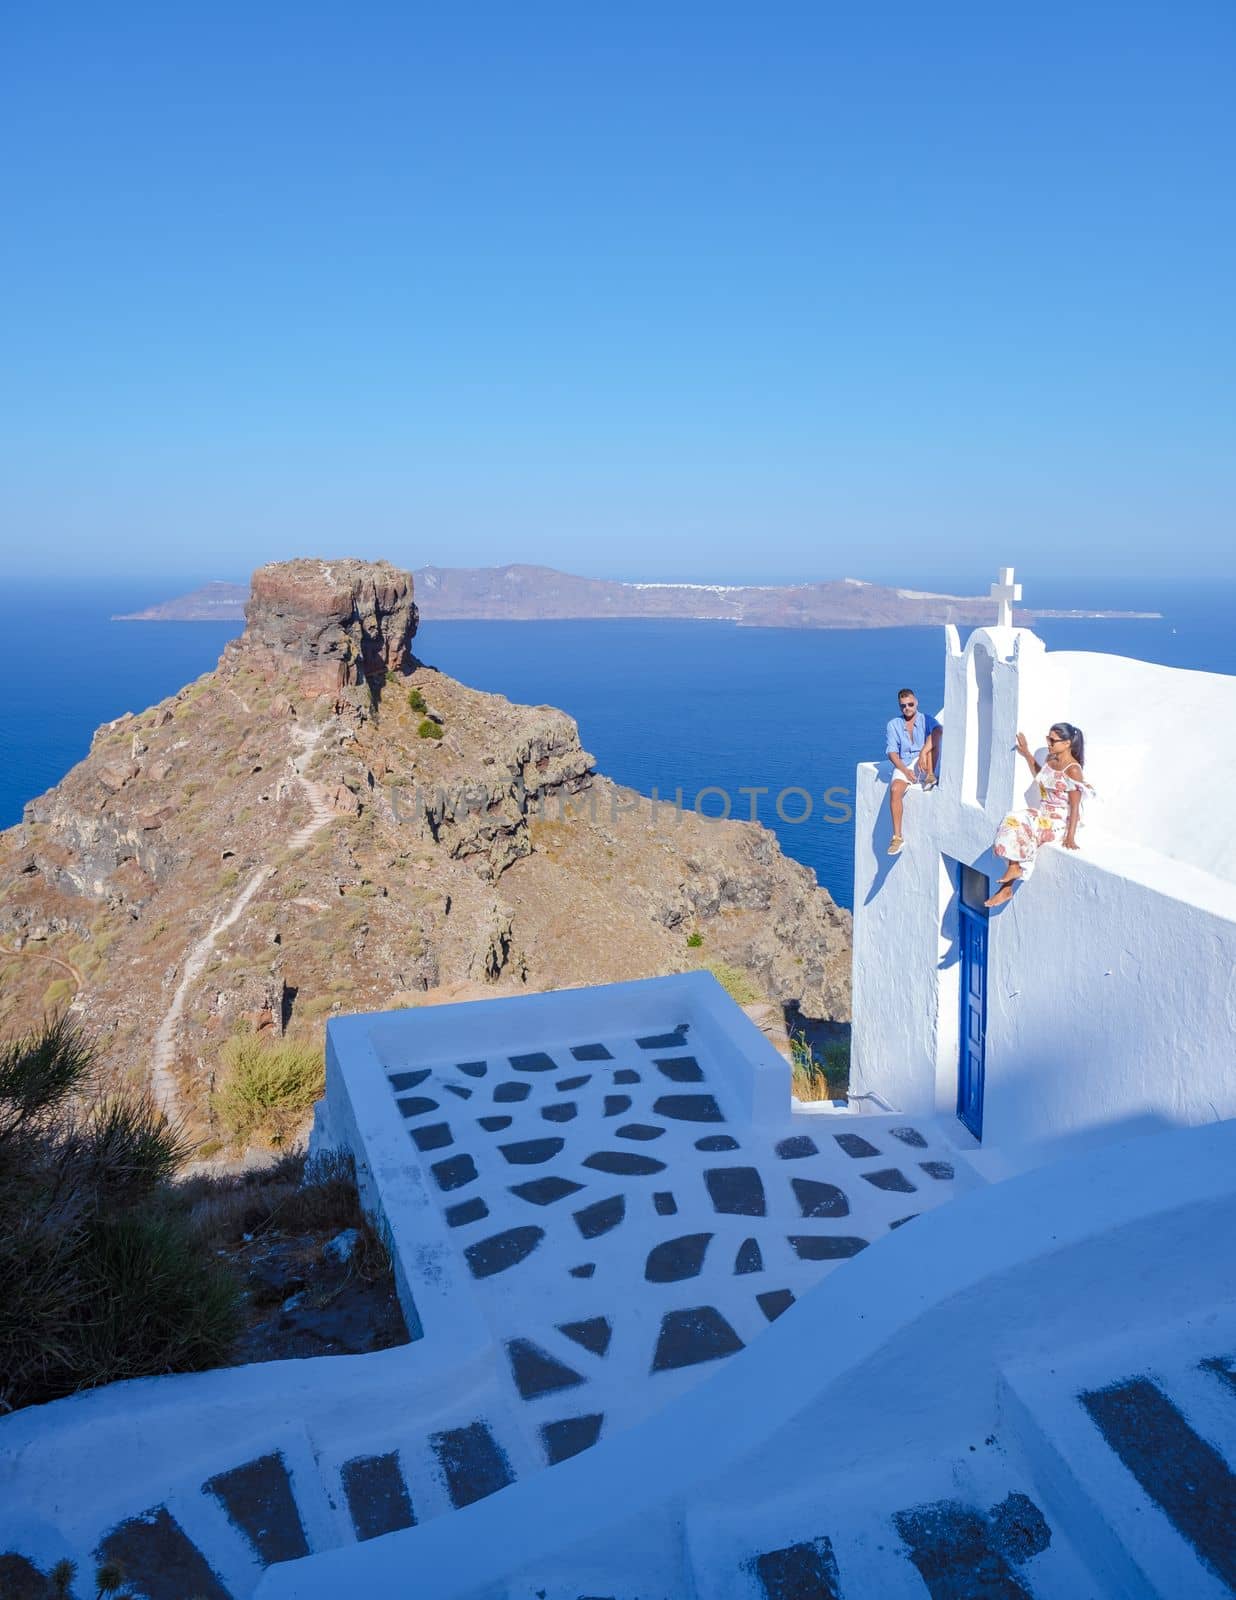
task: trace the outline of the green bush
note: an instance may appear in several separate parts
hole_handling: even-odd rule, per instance
[[[76,1573],[76,1564],[68,1558],[62,1558],[53,1565],[48,1574],[51,1595],[57,1600],[72,1600],[71,1592]]]
[[[95,1572],[96,1600],[101,1600],[105,1596],[117,1595],[125,1580],[123,1570],[118,1563],[108,1561],[98,1564]]]
[[[418,736],[423,739],[441,739],[445,733],[442,725],[425,717],[420,723],[417,730]]]
[[[0,1351],[0,1411],[48,1401],[84,1388],[124,1378],[208,1367],[225,1359],[239,1326],[237,1287],[207,1249],[192,1238],[169,1183],[190,1152],[190,1145],[146,1095],[104,1091],[92,1048],[84,1035],[62,1018],[0,1046]]]
[[[82,1033],[62,1018],[23,1038],[15,1039],[0,1047],[0,1151],[15,1150],[24,1137],[39,1135],[87,1081],[93,1069],[93,1054]]]
[[[847,1092],[850,1067],[850,1044],[848,1039],[835,1039],[826,1042],[819,1054],[811,1047],[804,1031],[800,1029],[790,1037],[793,1091],[799,1100],[810,1101],[843,1098]]]
[[[843,1090],[848,1086],[851,1060],[851,1051],[849,1039],[827,1041],[823,1050],[823,1069],[831,1087]]]
[[[703,935],[698,931],[693,931],[687,936],[686,943],[688,948],[698,948],[702,947],[704,942]]]
[[[196,1252],[185,1217],[171,1212],[128,1210],[95,1219],[89,1237],[90,1338],[92,1359],[106,1369],[109,1381],[143,1375],[153,1370],[157,1371],[200,1370],[224,1362],[237,1329],[235,1285],[202,1252]]]
[[[413,687],[408,691],[407,702],[408,706],[411,711],[422,714],[429,709],[422,693],[419,688]]]
[[[242,1147],[258,1137],[274,1148],[284,1143],[324,1093],[325,1073],[322,1049],[288,1040],[268,1043],[256,1037],[237,1034],[225,1044],[222,1055],[223,1074],[211,1105],[230,1141]]]

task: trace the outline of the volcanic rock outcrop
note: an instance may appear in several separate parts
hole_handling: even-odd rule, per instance
[[[375,675],[402,671],[410,657],[410,643],[418,623],[411,575],[386,562],[368,563],[353,559],[330,561],[305,559],[264,565],[254,573],[245,612],[247,625],[242,647],[251,651],[266,651],[296,660],[306,692],[330,692],[348,685],[359,685]]]
[[[255,576],[246,634],[228,645],[217,668],[162,703],[99,728],[88,756],[0,837],[0,1033],[22,1031],[45,1011],[69,1006],[101,1040],[116,1071],[147,1081],[204,1124],[220,1047],[240,1029],[315,1038],[331,1012],[389,1008],[443,997],[612,981],[678,970],[703,958],[737,967],[770,1002],[809,1019],[846,1019],[849,999],[849,918],[760,825],[709,819],[654,803],[599,776],[568,715],[467,688],[411,655],[416,616],[411,577],[384,563],[300,561],[263,567]]]

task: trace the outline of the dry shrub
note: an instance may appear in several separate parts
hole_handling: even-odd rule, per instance
[[[322,1049],[287,1039],[267,1043],[258,1037],[237,1034],[222,1048],[222,1076],[211,1105],[230,1141],[241,1147],[258,1138],[274,1149],[282,1145],[294,1134],[325,1089],[325,1069]]]
[[[46,1012],[56,1011],[65,1006],[73,999],[75,988],[73,982],[66,978],[57,978],[50,983],[44,992],[41,1003],[42,1009]]]
[[[308,1159],[294,1150],[268,1169],[216,1176],[198,1175],[179,1185],[178,1193],[192,1232],[211,1251],[232,1249],[245,1239],[269,1232],[286,1234],[333,1233],[353,1227],[361,1236],[352,1266],[357,1275],[370,1280],[389,1270],[389,1259],[360,1204],[351,1154],[328,1152]]]
[[[706,964],[706,968],[722,986],[730,997],[738,1005],[755,1004],[762,1000],[763,996],[750,977],[744,970],[734,965],[718,961]]]
[[[177,1191],[193,1230],[218,1249],[234,1244],[246,1234],[257,1234],[273,1224],[293,1230],[353,1226],[359,1204],[356,1194],[354,1165],[350,1156],[331,1153],[308,1159],[300,1148],[287,1151],[268,1167],[215,1175],[200,1173],[179,1183]]]

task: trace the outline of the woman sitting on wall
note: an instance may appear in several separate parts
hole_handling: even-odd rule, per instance
[[[1083,777],[1084,741],[1081,730],[1066,722],[1053,724],[1047,736],[1047,761],[1042,766],[1031,751],[1024,734],[1017,734],[1017,747],[1036,777],[1041,802],[1032,808],[1010,813],[999,827],[993,852],[1009,864],[993,895],[984,902],[987,907],[1001,906],[1011,900],[1016,882],[1030,879],[1040,847],[1059,841],[1068,849],[1077,849],[1076,831],[1079,824],[1082,798],[1095,792]]]

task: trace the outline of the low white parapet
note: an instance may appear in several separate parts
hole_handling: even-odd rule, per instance
[[[811,1292],[760,1341],[660,1414],[536,1481],[517,1484],[449,1519],[267,1571],[257,1600],[325,1600],[338,1594],[402,1594],[410,1581],[437,1600],[485,1600],[503,1594],[607,1592],[617,1579],[643,1594],[749,1595],[754,1557],[762,1550],[811,1541],[835,1546],[849,1593],[900,1593],[907,1570],[893,1531],[892,1513],[924,1499],[936,1508],[973,1478],[993,1500],[1027,1487],[1056,1526],[1077,1514],[1064,1493],[999,1447],[1008,1427],[1006,1374],[1028,1361],[1051,1368],[1119,1332],[1121,1347],[1089,1362],[1097,1380],[1126,1377],[1182,1328],[1196,1345],[1201,1327],[1215,1330],[1203,1353],[1222,1353],[1236,1303],[1236,1258],[1226,1244],[1236,1222],[1236,1122],[1128,1141],[967,1196],[896,1234]],[[1147,1514],[1127,1473],[1115,1513]],[[1114,1580],[1084,1592],[1130,1594]],[[1050,1405],[1076,1405],[1076,1395],[1063,1388]],[[857,1541],[847,1524],[860,1514],[868,1519]],[[1049,1592],[1083,1593],[1076,1583]]]
[[[410,1330],[446,1340],[458,1360],[492,1354],[492,1339],[426,1173],[428,1163],[411,1159],[408,1125],[391,1085],[424,1073],[419,1085],[408,1084],[409,1096],[445,1073],[479,1105],[493,1093],[493,1076],[481,1087],[457,1070],[458,1062],[493,1063],[498,1071],[514,1058],[540,1053],[556,1060],[558,1075],[581,1069],[571,1049],[594,1044],[620,1060],[635,1036],[677,1035],[707,1060],[708,1086],[731,1124],[755,1130],[786,1119],[790,1109],[790,1070],[788,1064],[706,970],[665,977],[453,1005],[340,1017],[328,1023],[325,1138],[353,1153],[366,1209],[378,1219],[392,1252],[401,1302]],[[438,1104],[463,1116],[464,1106],[446,1095]]]

